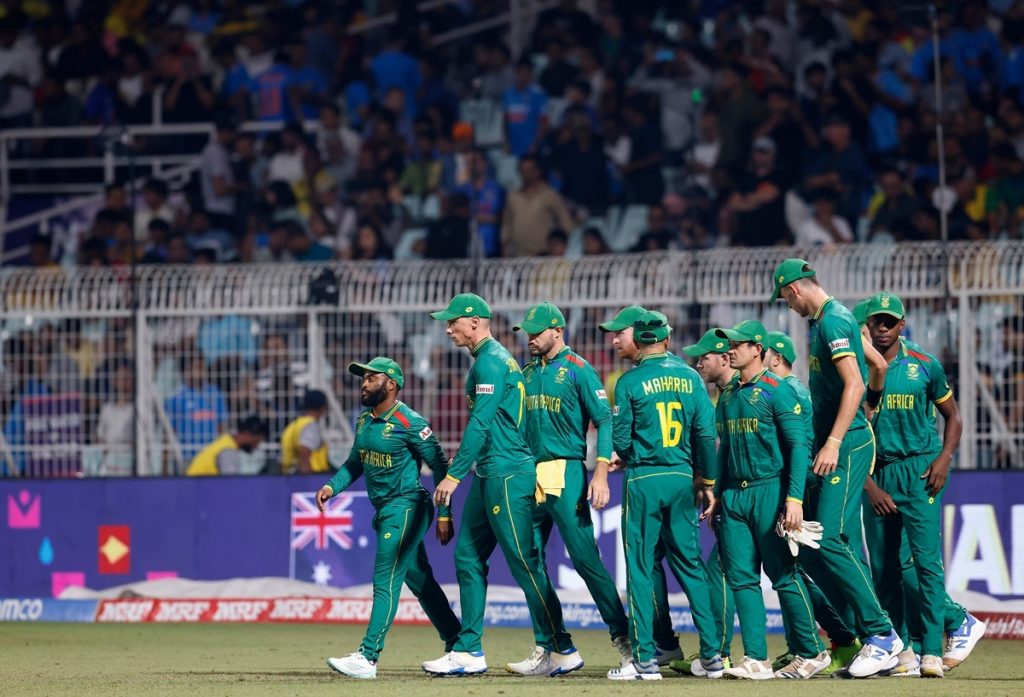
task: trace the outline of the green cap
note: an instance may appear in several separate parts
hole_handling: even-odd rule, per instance
[[[871,298],[866,298],[856,304],[852,310],[852,313],[859,326],[863,326],[866,324],[868,315],[867,314],[868,307],[871,301]]]
[[[472,317],[491,318],[492,314],[489,305],[478,295],[471,293],[465,293],[454,296],[446,309],[430,313],[432,318],[436,320],[446,321],[464,317]]]
[[[716,336],[738,342],[754,342],[766,347],[767,333],[762,323],[755,320],[746,320],[739,323],[731,329],[715,329]]]
[[[645,344],[653,344],[667,340],[672,330],[667,317],[662,313],[655,311],[646,311],[635,320],[633,325],[635,342]]]
[[[353,374],[362,377],[368,372],[385,374],[389,378],[394,380],[401,389],[404,385],[404,374],[399,364],[391,358],[380,356],[374,358],[365,364],[353,362],[348,365],[348,371]]]
[[[866,317],[870,317],[879,314],[887,314],[899,319],[903,319],[905,315],[904,305],[899,297],[894,294],[887,292],[882,292],[876,294],[869,299],[866,311]]]
[[[558,327],[565,327],[566,323],[562,312],[553,304],[549,302],[543,302],[530,308],[521,322],[513,327],[514,331],[524,330],[529,335],[537,334],[548,329]]]
[[[816,272],[807,261],[801,259],[791,258],[784,261],[776,267],[773,277],[774,289],[769,302],[774,303],[777,299],[782,288],[796,280],[815,276]]]
[[[611,320],[603,323],[599,325],[599,329],[604,332],[618,332],[633,326],[637,319],[648,310],[638,305],[633,305],[627,307],[622,310]]]
[[[780,355],[792,365],[796,362],[796,349],[793,341],[786,333],[775,331],[767,333],[765,347],[774,351]]]
[[[716,336],[716,328],[712,328],[706,332],[697,343],[683,348],[682,351],[685,355],[696,358],[713,353],[719,354],[727,352],[729,348],[728,342],[720,337]]]

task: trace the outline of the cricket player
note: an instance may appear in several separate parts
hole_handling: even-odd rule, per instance
[[[854,659],[861,648],[861,644],[856,634],[832,605],[823,592],[802,567],[799,568],[810,597],[816,620],[828,635],[831,642],[830,651],[832,662],[821,674],[829,674],[844,668]],[[801,415],[807,435],[809,448],[813,448],[813,406],[808,388],[793,373],[792,368],[797,358],[795,346],[791,338],[782,332],[768,332],[767,337],[765,364],[771,372],[777,375],[793,389],[801,406]],[[782,669],[793,660],[795,654],[791,649],[773,661],[773,668],[777,671]],[[787,630],[787,646],[791,648],[795,642],[789,641]]]
[[[347,656],[327,659],[327,664],[335,671],[354,678],[374,679],[386,636],[397,612],[403,581],[411,589],[447,647],[453,646],[461,626],[429,565],[423,539],[433,519],[434,509],[430,496],[420,483],[420,462],[426,462],[437,482],[447,474],[448,457],[426,420],[397,398],[404,384],[404,374],[398,363],[388,357],[376,357],[367,363],[350,363],[349,372],[362,378],[361,403],[367,409],[357,418],[353,448],[341,468],[316,494],[317,507],[322,511],[328,500],[346,489],[361,476],[365,475],[367,493],[376,512],[373,521],[377,544],[374,563],[373,602],[367,631],[357,651]],[[438,508],[436,535],[441,544],[447,545],[453,535],[453,523],[448,507]]]
[[[860,519],[862,491],[874,459],[875,441],[861,408],[864,396],[866,368],[860,332],[850,311],[826,293],[816,278],[816,271],[803,259],[787,259],[776,268],[773,275],[774,288],[769,303],[781,296],[793,311],[810,319],[809,387],[814,405],[813,423],[816,449],[812,469],[818,483],[808,491],[807,516],[822,523],[824,534],[818,550],[804,550],[804,556],[818,563],[818,569],[809,566],[812,577],[827,575],[852,610],[858,627],[864,630],[863,647],[848,667],[851,677],[866,677],[894,667],[903,648],[903,643],[875,594],[867,566],[850,544],[851,531]]]
[[[864,515],[865,532],[869,547],[872,569],[881,600],[900,632],[907,648],[900,656],[900,664],[909,664],[910,674],[916,668],[922,677],[944,677],[943,653],[948,623],[963,633],[963,645],[950,662],[956,665],[965,658],[985,633],[985,625],[948,600],[945,589],[940,530],[941,502],[951,463],[961,437],[962,423],[957,404],[940,361],[900,335],[906,325],[904,305],[898,296],[884,292],[871,297],[866,309],[867,323],[874,346],[889,363],[883,397],[873,419],[879,443],[876,467],[865,488],[872,510]],[[919,666],[909,639],[903,593],[915,598],[920,610],[921,645]],[[916,574],[916,589],[907,588],[902,582],[904,534]],[[945,418],[941,442],[936,429],[936,410]],[[955,617],[946,618],[947,607]]]
[[[612,418],[606,393],[597,372],[587,361],[564,343],[565,318],[558,307],[546,301],[530,308],[514,330],[526,332],[532,361],[524,367],[526,440],[537,462],[537,487],[539,504],[534,511],[534,525],[537,547],[542,557],[552,529],[556,525],[575,569],[581,576],[610,632],[612,640],[624,664],[632,660],[627,619],[614,581],[602,562],[595,538],[590,508],[603,509],[609,501],[608,468],[612,452]],[[597,430],[597,457],[595,471],[588,487],[586,463],[588,427],[592,422]],[[536,675],[542,667],[544,650],[538,649],[534,656],[520,664],[510,665],[512,671],[525,675]]]
[[[488,561],[496,545],[500,546],[511,573],[525,593],[538,649],[528,661],[536,666],[531,674],[553,676],[579,670],[584,663],[563,624],[560,602],[548,577],[533,535],[533,518],[537,478],[535,459],[525,440],[524,418],[526,390],[521,370],[509,351],[490,335],[491,308],[476,294],[455,295],[447,308],[430,314],[436,320],[447,322],[447,334],[456,346],[469,349],[474,361],[464,384],[471,411],[459,450],[444,479],[435,488],[435,503],[450,506],[452,494],[475,462],[478,466],[463,507],[462,525],[455,548],[455,565],[459,584],[463,627],[453,647],[444,657],[422,664],[426,672],[440,675],[485,673],[487,668],[482,646]],[[514,673],[523,664],[508,664],[506,669]]]
[[[627,665],[610,671],[608,677],[614,680],[656,680],[662,678],[655,657],[652,598],[656,547],[661,543],[672,570],[685,591],[700,640],[700,661],[706,677],[719,678],[724,673],[699,545],[698,522],[693,503],[693,475],[698,470],[702,477],[701,497],[706,507],[701,519],[709,515],[715,502],[713,490],[718,467],[715,451],[714,419],[711,404],[699,375],[682,360],[666,352],[671,328],[664,314],[649,311],[640,315],[633,324],[633,339],[638,345],[637,366],[623,375],[616,383],[613,446],[626,466],[622,526],[626,558],[630,633],[634,660]]]
[[[745,653],[743,660],[725,673],[738,678],[758,680],[775,678],[808,679],[829,667],[832,661],[818,634],[809,594],[785,541],[775,532],[781,509],[784,529],[795,532],[802,530],[805,482],[810,462],[809,442],[802,416],[802,406],[793,387],[764,367],[763,359],[768,333],[760,322],[747,319],[731,329],[716,329],[716,337],[729,341],[729,364],[738,373],[723,389],[716,408],[716,425],[720,440],[719,451],[720,477],[716,489],[720,491],[721,523],[721,547],[727,580],[733,591]],[[778,596],[793,660],[776,673],[768,659],[765,606],[760,581],[762,565]]]
[[[719,652],[722,656],[724,669],[732,668],[730,655],[734,629],[735,609],[732,592],[729,588],[722,566],[719,541],[719,531],[720,514],[716,513],[711,519],[716,541],[705,563],[706,575],[717,632]],[[697,343],[683,348],[681,353],[697,360],[695,368],[706,383],[715,386],[720,393],[737,372],[730,366],[727,352],[729,345],[727,340],[718,337],[715,333],[717,328],[712,328],[705,333]],[[683,659],[672,661],[669,666],[674,671],[685,674],[695,674],[700,678],[702,669],[698,653]]]
[[[655,551],[655,563],[653,568],[654,600],[655,617],[654,621],[655,659],[659,666],[670,665],[672,661],[684,660],[678,636],[674,630],[668,599],[667,579],[663,564],[665,554],[663,548],[660,544]],[[611,335],[613,347],[621,361],[626,361],[632,368],[638,356],[638,346],[633,340],[633,322],[647,310],[639,305],[632,305],[621,310],[610,320],[599,325],[599,330]]]

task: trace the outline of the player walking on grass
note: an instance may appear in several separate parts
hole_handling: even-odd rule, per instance
[[[705,568],[712,608],[715,620],[719,648],[725,670],[732,667],[730,655],[734,631],[735,609],[732,592],[729,588],[722,566],[720,543],[720,514],[716,513],[711,519],[716,540],[705,563]],[[695,344],[682,348],[682,354],[697,359],[696,369],[706,383],[715,386],[719,394],[737,372],[730,366],[727,353],[729,345],[727,340],[718,337],[715,333],[716,329],[712,328]],[[702,667],[698,653],[685,658],[672,661],[669,667],[676,672],[702,677]]]
[[[802,567],[798,567],[810,597],[815,618],[831,640],[831,665],[821,673],[828,674],[844,668],[854,659],[861,648],[858,638],[831,604],[823,592]],[[767,338],[765,364],[771,372],[777,375],[793,389],[801,406],[801,413],[807,438],[808,448],[813,448],[813,406],[808,389],[791,370],[798,356],[792,338],[781,332],[768,332]],[[776,658],[772,668],[777,671],[781,670],[793,660],[795,654],[792,648],[795,644],[790,638],[787,630],[787,653]]]
[[[717,473],[713,414],[710,400],[697,372],[666,350],[671,328],[664,314],[647,311],[634,320],[633,339],[639,345],[637,365],[619,379],[616,385],[613,446],[626,466],[622,526],[627,567],[627,589],[633,662],[609,672],[608,677],[615,680],[652,680],[662,678],[655,657],[652,598],[655,551],[660,541],[672,569],[687,595],[692,616],[699,633],[702,668],[707,677],[722,677],[723,668],[699,544],[698,523],[693,503],[693,472],[703,473],[701,495],[708,515],[714,503],[713,487]]]
[[[533,517],[537,477],[534,458],[525,440],[525,387],[519,366],[508,350],[496,341],[490,334],[491,308],[476,294],[461,294],[454,297],[446,309],[430,314],[436,320],[447,322],[447,334],[456,346],[469,349],[474,361],[464,384],[471,411],[459,450],[448,471],[447,477],[437,485],[434,498],[437,505],[450,505],[452,495],[475,461],[477,469],[464,504],[461,528],[456,542],[455,561],[462,612],[462,629],[451,651],[441,658],[423,663],[424,672],[441,675],[482,673],[488,670],[481,643],[486,599],[488,559],[499,545],[511,572],[525,594],[540,655],[534,654],[528,661],[536,666],[532,675],[559,675],[580,669],[584,663],[563,624],[560,602],[548,577],[534,538]],[[508,664],[507,669],[513,672],[520,664]]]
[[[889,613],[908,648],[900,657],[900,663],[919,670],[921,677],[944,677],[943,645],[948,627],[955,636],[949,649],[959,652],[946,658],[954,667],[966,657],[985,633],[985,625],[948,599],[945,588],[940,531],[941,500],[948,478],[949,467],[962,435],[962,423],[957,404],[940,361],[900,335],[905,327],[905,308],[898,295],[883,292],[871,297],[866,310],[867,322],[874,346],[889,362],[883,398],[873,419],[879,443],[876,469],[866,484],[866,497],[873,511],[864,515],[865,533],[870,554],[871,567],[883,606]],[[909,638],[904,596],[912,597],[920,611],[920,667]],[[901,575],[905,557],[902,552],[904,534],[916,575],[915,587],[907,587]],[[945,418],[941,442],[936,429],[936,410]]]
[[[769,302],[774,302],[781,295],[793,311],[810,319],[811,333],[809,363],[810,391],[814,405],[813,419],[816,453],[812,469],[818,481],[808,491],[807,513],[809,518],[819,521],[825,530],[818,550],[805,550],[812,577],[827,576],[851,608],[857,624],[866,634],[864,645],[848,669],[852,677],[867,677],[895,666],[904,645],[877,599],[867,566],[850,544],[851,530],[860,517],[862,491],[874,459],[874,437],[860,408],[864,396],[866,368],[859,329],[850,311],[826,293],[817,280],[815,271],[805,260],[789,259],[778,265],[773,275],[774,289]]]
[[[328,665],[337,672],[356,678],[373,679],[377,673],[377,663],[398,607],[403,582],[411,589],[448,648],[453,645],[461,627],[429,564],[423,539],[432,521],[434,510],[429,494],[420,484],[420,463],[425,462],[433,472],[435,481],[444,479],[449,459],[426,420],[396,398],[404,383],[403,370],[393,359],[378,356],[366,364],[350,363],[348,371],[362,378],[361,403],[367,408],[357,419],[353,448],[341,468],[317,493],[316,502],[321,512],[328,500],[346,489],[361,476],[365,475],[367,493],[376,512],[373,522],[376,538],[373,584],[373,602],[367,631],[357,651],[345,657],[327,659]],[[452,519],[446,504],[438,509],[436,536],[446,546],[454,534]]]
[[[775,530],[781,511],[784,530],[795,532],[802,529],[805,481],[810,462],[810,447],[802,415],[802,407],[794,388],[762,365],[767,333],[759,321],[747,320],[730,329],[716,329],[716,337],[729,341],[729,364],[738,373],[723,389],[716,408],[720,471],[716,489],[720,491],[721,525],[721,546],[726,576],[735,598],[745,653],[742,662],[725,672],[733,677],[758,680],[775,678],[807,679],[828,668],[832,660],[818,635],[810,598],[788,546]],[[779,598],[787,638],[794,656],[791,662],[776,673],[768,660],[765,607],[760,582],[762,565]]]
[[[534,359],[524,367],[526,440],[536,460],[538,504],[534,511],[534,527],[537,548],[542,557],[553,526],[557,526],[573,565],[584,581],[612,637],[612,641],[624,663],[632,661],[627,619],[614,581],[602,562],[595,538],[590,508],[603,509],[609,501],[608,468],[612,452],[612,417],[606,393],[598,375],[591,365],[564,343],[565,317],[555,305],[545,302],[532,307],[513,329],[527,333],[529,350]],[[539,646],[532,658],[509,667],[515,672],[525,675],[547,674],[545,651]],[[597,428],[597,464],[589,487],[585,461],[587,453],[587,432],[591,422]]]
[[[663,561],[665,556],[663,547],[659,544],[655,551],[655,562],[652,570],[654,613],[653,633],[655,644],[655,659],[659,666],[670,665],[672,661],[684,659],[678,636],[674,630],[668,599],[667,579],[664,568]],[[613,347],[620,359],[632,367],[638,356],[638,346],[633,340],[633,322],[647,311],[644,307],[633,305],[623,309],[610,320],[599,325],[599,330],[611,335]],[[614,390],[610,384],[608,390]]]

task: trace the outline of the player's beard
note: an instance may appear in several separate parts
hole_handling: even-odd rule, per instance
[[[361,402],[362,406],[370,408],[376,407],[386,399],[387,395],[386,389],[384,385],[382,385],[376,389],[366,392],[361,395]]]

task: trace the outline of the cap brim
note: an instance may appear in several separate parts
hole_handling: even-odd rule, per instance
[[[893,311],[887,310],[878,310],[867,315],[865,319],[878,315],[888,315],[893,317],[897,319],[903,319],[905,315]]]
[[[699,344],[695,344],[681,348],[682,353],[690,357],[699,358],[710,352],[704,350]]]
[[[348,372],[354,375],[361,377],[370,372],[381,372],[371,368],[370,365],[353,362],[348,365]]]
[[[773,303],[776,302],[779,296],[782,286],[776,285],[773,292],[770,297],[769,303]]]
[[[441,321],[446,321],[458,318],[460,316],[450,312],[446,309],[430,313],[430,315],[433,319]]]
[[[529,334],[537,334],[544,331],[549,328],[553,328],[558,325],[549,326],[529,321],[525,321],[517,325],[513,326],[513,331],[523,331]]]
[[[618,322],[613,320],[598,325],[598,327],[601,331],[608,332],[619,332],[633,325]]]
[[[742,342],[753,341],[753,340],[738,332],[732,329],[716,329],[716,337],[724,338],[730,341]]]

